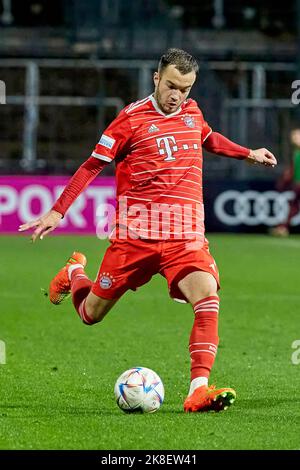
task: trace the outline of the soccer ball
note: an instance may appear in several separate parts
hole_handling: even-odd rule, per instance
[[[164,396],[164,386],[159,376],[151,369],[143,367],[135,367],[122,373],[116,382],[114,389],[115,398],[119,407],[125,412],[135,412],[152,413],[158,410],[163,402]]]

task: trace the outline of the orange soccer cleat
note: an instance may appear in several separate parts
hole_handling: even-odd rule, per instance
[[[65,298],[69,296],[71,289],[71,282],[68,275],[68,267],[73,264],[79,264],[85,267],[87,263],[86,256],[79,252],[73,252],[72,256],[67,260],[66,264],[51,281],[49,287],[49,298],[52,303],[57,305],[61,303]]]
[[[192,412],[219,411],[226,410],[229,406],[233,404],[236,398],[236,392],[231,388],[226,388],[216,389],[214,385],[208,387],[204,385],[195,389],[195,390],[191,395],[187,397],[184,403],[184,412]]]

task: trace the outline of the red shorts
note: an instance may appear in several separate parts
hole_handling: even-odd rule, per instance
[[[165,277],[168,283],[169,292],[171,297],[177,300],[186,301],[186,299],[178,287],[178,282],[191,272],[199,270],[211,273],[215,278],[219,289],[219,279],[218,270],[215,262],[209,251],[207,242],[200,250],[194,241],[177,241],[171,240],[167,241],[147,240],[140,239],[134,240],[128,239],[126,240],[114,240],[106,251],[95,282],[92,288],[92,292],[96,295],[105,299],[115,299],[119,298],[129,289],[134,290],[150,281],[151,277],[158,273]]]

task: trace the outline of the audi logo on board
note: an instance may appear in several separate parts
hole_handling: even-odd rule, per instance
[[[225,225],[236,226],[242,224],[252,226],[263,224],[267,226],[275,226],[285,221],[288,215],[289,207],[289,201],[293,199],[294,195],[293,191],[279,192],[272,190],[261,192],[253,190],[240,191],[234,190],[228,190],[219,194],[214,201],[214,212],[217,218]],[[294,226],[300,224],[300,212],[293,217],[291,222]]]

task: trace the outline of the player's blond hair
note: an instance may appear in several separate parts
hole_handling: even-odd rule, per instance
[[[180,49],[174,48],[170,48],[161,56],[158,67],[158,71],[161,75],[165,69],[169,65],[174,65],[178,69],[180,73],[184,75],[188,73],[193,71],[197,74],[199,70],[199,66],[195,58],[191,55],[185,51]]]

